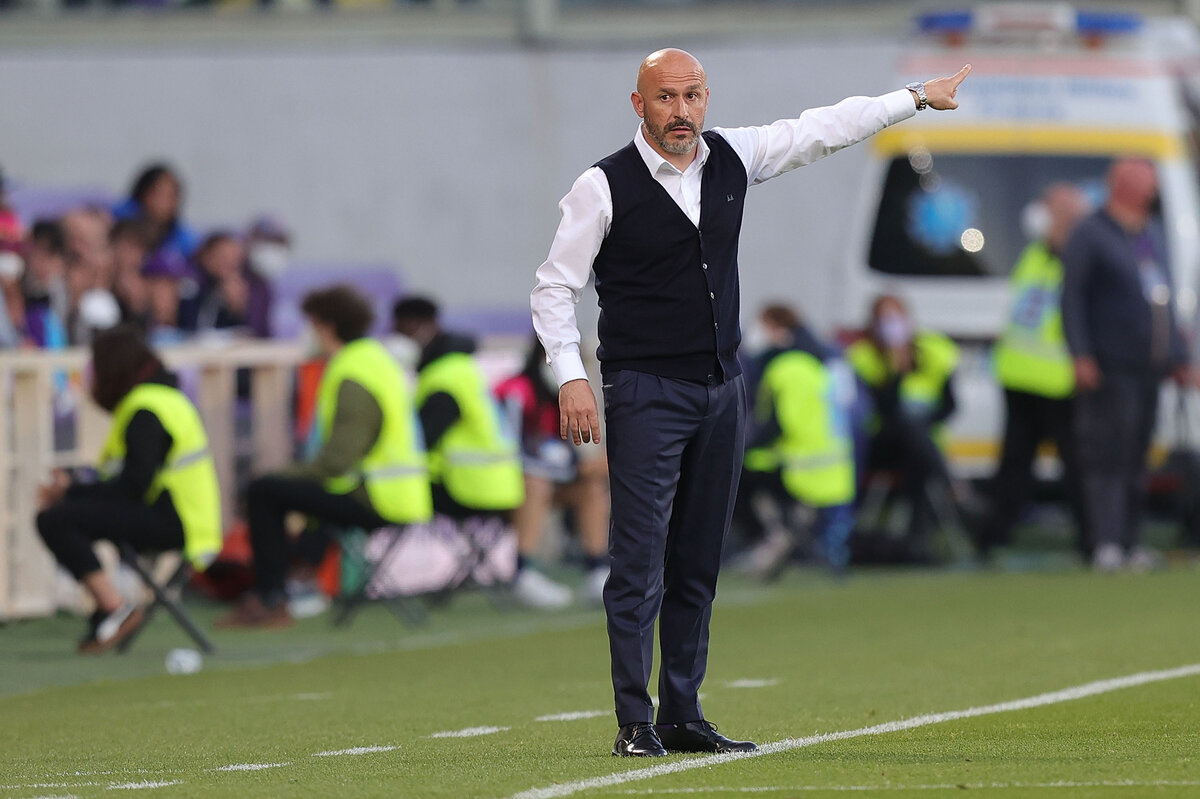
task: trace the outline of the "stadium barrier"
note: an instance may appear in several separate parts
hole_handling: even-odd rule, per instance
[[[93,466],[110,425],[109,417],[91,401],[83,378],[89,354],[81,348],[55,352],[27,351],[0,353],[0,473],[4,493],[0,500],[0,621],[51,614],[62,604],[56,565],[35,531],[38,488],[54,469]],[[193,398],[206,425],[221,488],[224,525],[227,529],[236,511],[238,458],[243,458],[254,473],[275,468],[289,461],[293,450],[292,408],[293,372],[302,359],[302,349],[290,342],[230,342],[217,346],[189,345],[161,350],[166,365],[180,376],[181,387]],[[250,394],[239,399],[239,381]],[[250,378],[238,381],[242,369]]]

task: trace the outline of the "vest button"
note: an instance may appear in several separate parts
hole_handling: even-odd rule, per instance
[[[714,299],[715,301],[715,294],[714,292],[710,292],[710,299]]]
[[[712,386],[715,382],[715,378],[713,374],[709,374],[706,379],[707,379],[707,384]]]
[[[719,329],[719,324],[714,322],[714,329]]]
[[[707,270],[708,268],[708,267],[707,263],[702,263],[702,269]]]

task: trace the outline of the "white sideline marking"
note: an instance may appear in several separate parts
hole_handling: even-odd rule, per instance
[[[838,792],[911,791],[1004,789],[1093,788],[1116,787],[1200,787],[1200,781],[1178,781],[1160,780],[1150,781],[1128,780],[1107,781],[1062,781],[1035,783],[1027,782],[1006,782],[937,784],[835,785],[772,786],[752,787],[712,787],[626,789],[625,795],[703,794],[713,793]]]
[[[257,763],[235,764],[217,767],[213,771],[224,772],[257,771],[288,766],[291,762],[283,763]]]
[[[610,711],[600,710],[588,710],[546,715],[540,716],[535,719],[536,722],[547,722],[570,721],[594,718],[608,715]]]
[[[180,780],[170,780],[168,781],[144,781],[116,784],[112,784],[108,786],[107,790],[129,790],[152,789],[172,786],[181,784]]]
[[[608,787],[701,768],[710,768],[714,766],[839,740],[901,731],[955,720],[1035,708],[1084,698],[1156,682],[1200,675],[1200,663],[1170,669],[1141,672],[1117,678],[1102,680],[1021,699],[959,710],[928,714],[855,729],[787,739],[763,745],[755,752],[710,755],[539,788],[535,787],[512,795],[509,799],[550,799],[569,796],[591,789]]]
[[[362,746],[345,749],[319,752],[312,755],[314,757],[326,757],[367,754],[372,753],[393,751],[399,747],[395,745],[377,745],[373,746]]]
[[[774,677],[769,679],[742,679],[731,681],[726,683],[726,687],[735,689],[742,688],[749,688],[747,689],[770,687],[777,685],[780,681]]]
[[[482,726],[467,728],[455,731],[446,731],[434,733],[429,736],[431,738],[455,738],[472,737],[492,734],[508,730],[510,727],[500,726]]]

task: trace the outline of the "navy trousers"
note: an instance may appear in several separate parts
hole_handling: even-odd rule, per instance
[[[721,384],[708,385],[631,371],[605,374],[604,393],[611,491],[610,574],[604,590],[618,725],[653,721],[653,706],[647,689],[653,664],[654,631],[657,618],[661,653],[658,724],[681,723],[704,718],[697,695],[706,671],[710,618],[724,542],[733,511],[743,456],[746,408],[744,381],[740,375]]]

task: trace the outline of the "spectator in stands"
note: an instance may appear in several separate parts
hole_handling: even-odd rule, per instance
[[[277,279],[287,268],[291,261],[291,236],[287,229],[277,220],[272,217],[264,215],[257,218],[252,222],[246,236],[246,250],[250,269],[268,283]]]
[[[180,343],[185,335],[179,325],[179,311],[181,299],[181,283],[190,277],[190,271],[183,257],[168,249],[161,249],[149,255],[143,266],[142,275],[146,283],[148,306],[148,335],[152,345],[161,346]]]
[[[844,572],[850,562],[849,539],[854,525],[855,471],[851,422],[856,389],[853,375],[836,349],[815,337],[791,307],[776,304],[765,307],[748,339],[762,341],[752,372],[758,376],[753,418],[735,513],[761,530],[761,541],[746,554],[745,569],[762,580],[777,577],[798,544],[797,507],[811,511],[811,529],[817,555],[836,573]]]
[[[393,331],[411,339],[422,349],[418,366],[417,403],[430,459],[430,472],[435,512],[460,522],[506,520],[525,498],[518,449],[489,390],[486,380],[473,355],[476,346],[473,339],[440,330],[437,305],[425,297],[411,297],[398,300],[393,309]]]
[[[1063,331],[1061,308],[1063,269],[1061,255],[1071,231],[1088,210],[1087,198],[1079,188],[1069,182],[1050,185],[1034,207],[1045,220],[1045,229],[1025,248],[1012,272],[1013,301],[1008,322],[997,341],[993,355],[996,372],[1004,392],[1006,412],[1002,454],[994,479],[990,512],[979,527],[977,546],[985,559],[994,548],[1008,543],[1012,529],[1031,497],[1034,480],[1033,467],[1039,443],[1046,439],[1054,440],[1061,461],[1068,500],[1076,520],[1079,549],[1090,557],[1072,426],[1073,367]]]
[[[304,462],[283,471],[254,479],[247,491],[248,520],[254,557],[255,585],[232,612],[217,622],[219,627],[264,628],[291,625],[285,591],[290,549],[284,518],[292,511],[322,522],[367,529],[429,520],[432,507],[426,464],[408,382],[383,346],[366,336],[374,317],[368,300],[349,286],[337,286],[308,294],[301,304],[321,353],[329,359],[317,393],[317,408],[312,439],[315,452]]]
[[[598,603],[602,601],[603,586],[608,574],[607,557],[609,514],[608,478],[606,460],[602,457],[580,457],[580,451],[561,439],[559,434],[560,420],[557,383],[539,339],[534,336],[521,372],[499,383],[494,391],[519,436],[526,499],[512,514],[518,537],[518,570],[513,586],[516,597],[529,606],[554,608],[568,605],[572,595],[569,587],[553,581],[535,567],[533,561],[551,510],[556,505],[570,510],[579,535],[587,577],[583,591],[586,599]]]
[[[150,310],[149,287],[142,272],[149,252],[149,234],[144,223],[135,219],[123,219],[114,224],[109,235],[113,260],[113,291],[119,305],[123,322],[135,324],[145,330],[150,326]]]
[[[959,359],[958,347],[946,336],[935,331],[917,329],[904,302],[897,296],[884,294],[872,304],[866,336],[847,349],[847,359],[869,389],[875,410],[868,450],[867,469],[897,470],[911,512],[905,539],[906,552],[897,555],[907,560],[924,561],[931,559],[930,538],[934,509],[932,504],[935,492],[944,495],[949,486],[949,473],[939,444],[944,422],[955,412],[956,404],[952,378]]]
[[[197,235],[181,220],[183,189],[182,182],[176,173],[167,164],[157,163],[147,167],[137,176],[131,189],[129,198],[114,209],[113,214],[117,219],[140,218],[146,225],[149,233],[151,250],[166,250],[187,259],[192,255],[198,243]]]
[[[195,295],[184,302],[180,310],[181,326],[191,332],[204,332],[218,330],[237,330],[259,338],[269,338],[270,287],[248,264],[246,248],[237,236],[227,230],[211,233],[197,250],[195,261],[199,269],[199,288]]]
[[[204,428],[198,413],[136,329],[122,325],[97,334],[92,343],[92,396],[98,405],[113,416],[113,424],[101,454],[100,481],[74,480],[63,471],[56,471],[51,482],[41,488],[37,530],[57,561],[75,577],[95,600],[96,607],[78,651],[97,654],[118,644],[140,624],[143,610],[122,597],[97,560],[91,545],[99,540],[131,544],[136,551],[182,550],[194,562],[216,555],[221,545],[221,517],[218,484]]]
[[[1140,527],[1146,460],[1155,423],[1161,381],[1170,374],[1183,385],[1195,382],[1186,344],[1175,315],[1175,300],[1164,232],[1152,213],[1159,193],[1155,166],[1149,161],[1131,158],[1115,161],[1107,176],[1109,194],[1105,206],[1080,222],[1068,240],[1063,256],[1064,278],[1062,301],[1064,331],[1073,362],[1076,396],[1074,420],[1085,505],[1094,542],[1093,568],[1107,572],[1124,568],[1146,569],[1156,565],[1161,557],[1140,545]]]
[[[15,210],[10,207],[7,199],[5,176],[2,165],[0,168],[0,245],[6,243],[21,242],[24,238],[24,227]]]
[[[23,248],[20,240],[0,239],[0,348],[10,348],[19,346],[22,342],[22,332],[24,328],[24,301],[20,283],[24,269]]]
[[[25,312],[25,335],[35,346],[56,350],[67,345],[66,321],[70,307],[69,292],[66,283],[66,250],[64,234],[59,223],[48,220],[38,220],[30,231],[23,285]]]
[[[88,207],[72,210],[63,215],[60,221],[64,235],[68,265],[82,264],[93,274],[96,287],[111,287],[113,280],[113,268],[109,232],[113,223],[111,215],[105,208]]]

